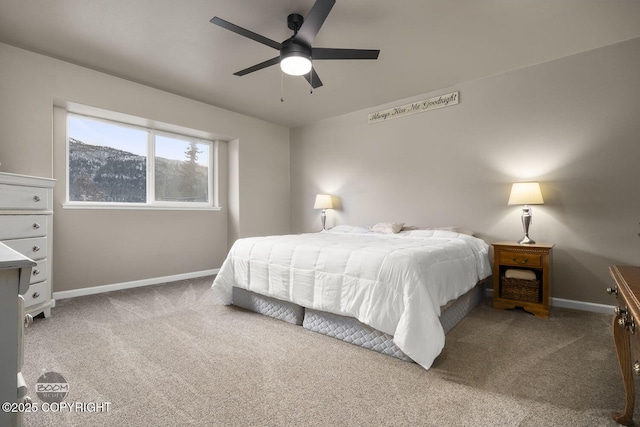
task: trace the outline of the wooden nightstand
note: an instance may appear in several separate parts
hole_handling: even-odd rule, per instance
[[[551,259],[553,244],[532,244],[524,245],[512,242],[499,242],[492,245],[494,249],[494,262],[493,275],[494,279],[493,302],[493,307],[497,309],[510,309],[521,306],[525,311],[532,313],[537,317],[548,318],[549,314],[550,282]],[[528,270],[535,273],[536,280],[528,282],[529,289],[525,292],[520,292],[518,281],[505,280],[505,272],[510,269],[517,269]]]

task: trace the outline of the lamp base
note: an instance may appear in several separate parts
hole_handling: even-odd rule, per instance
[[[532,215],[530,206],[525,205],[522,210],[523,210],[522,217],[521,217],[523,228],[524,233],[524,237],[517,243],[521,244],[535,244],[535,241],[529,238],[529,229],[532,218]]]
[[[530,244],[535,244],[536,242],[532,239],[530,239],[528,235],[525,235],[522,239],[517,242],[520,244],[525,244],[523,245]]]

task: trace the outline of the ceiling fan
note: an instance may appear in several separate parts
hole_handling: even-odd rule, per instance
[[[260,70],[279,63],[283,72],[292,75],[303,75],[314,89],[323,85],[312,64],[312,60],[343,60],[366,59],[378,59],[379,50],[357,49],[323,48],[311,47],[316,36],[335,3],[335,0],[317,0],[305,19],[300,15],[295,13],[288,15],[287,19],[288,27],[295,32],[290,38],[280,43],[226,21],[218,17],[211,18],[210,22],[221,27],[258,42],[280,51],[280,55],[273,58],[237,72],[233,75],[242,76]]]

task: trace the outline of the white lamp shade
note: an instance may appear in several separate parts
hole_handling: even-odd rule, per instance
[[[323,194],[318,194],[315,200],[314,209],[333,209],[333,203],[331,195]]]
[[[291,55],[281,59],[280,64],[281,70],[288,75],[299,76],[308,74],[312,68],[312,64],[310,59],[306,57],[302,56],[295,55]]]
[[[538,182],[523,182],[513,184],[508,202],[508,205],[539,205],[544,203],[539,184]]]

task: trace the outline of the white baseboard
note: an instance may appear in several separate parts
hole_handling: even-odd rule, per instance
[[[551,307],[557,307],[574,309],[578,310],[598,313],[609,314],[613,315],[613,311],[615,306],[581,301],[572,300],[557,298],[552,297],[550,303]],[[488,296],[492,297],[493,293],[493,289],[485,289]]]
[[[97,286],[66,291],[53,292],[53,298],[57,300],[76,297],[96,294],[119,290],[166,283],[180,280],[184,280],[217,274],[220,269],[212,269],[201,271],[153,278],[114,284]]]
[[[559,298],[551,298],[551,306],[558,307],[574,309],[598,313],[609,314],[614,315],[614,306],[606,305],[602,304],[579,301],[563,299]]]

